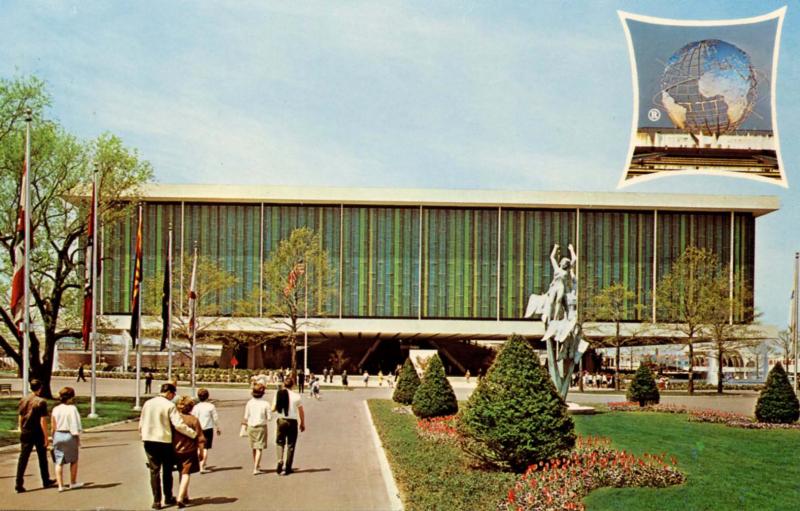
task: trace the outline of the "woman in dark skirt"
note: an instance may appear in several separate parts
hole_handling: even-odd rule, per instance
[[[180,480],[177,504],[180,509],[188,503],[188,491],[190,479],[190,474],[200,472],[199,449],[205,445],[205,438],[199,420],[191,414],[195,402],[187,396],[183,396],[178,403],[177,407],[186,425],[195,430],[197,434],[194,439],[188,437],[173,429],[173,446],[175,454],[177,469],[180,473]]]

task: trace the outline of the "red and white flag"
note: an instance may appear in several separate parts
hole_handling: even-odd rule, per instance
[[[297,283],[297,279],[305,273],[305,265],[303,261],[296,263],[292,269],[289,273],[287,279],[287,284],[283,291],[285,296],[289,297],[292,292],[295,288]]]
[[[197,324],[197,318],[196,314],[197,304],[196,274],[197,266],[197,251],[195,247],[194,254],[193,263],[190,283],[188,307],[189,307],[189,326],[188,331],[189,337],[193,340],[196,332]]]
[[[23,168],[21,183],[20,199],[16,229],[14,254],[15,258],[14,263],[14,271],[12,281],[10,307],[13,320],[17,327],[24,321],[24,305],[25,267],[26,256],[25,251],[25,213],[26,195],[27,165],[25,161]]]

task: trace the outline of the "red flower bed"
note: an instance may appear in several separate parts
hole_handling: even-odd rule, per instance
[[[450,416],[438,417],[418,420],[417,425],[417,431],[420,436],[429,440],[438,441],[447,441],[457,439],[459,435],[455,427],[455,414]]]
[[[579,437],[574,450],[568,457],[532,465],[509,492],[506,501],[500,505],[500,509],[517,511],[540,510],[575,510],[586,509],[581,500],[592,490],[602,487],[664,487],[682,483],[685,477],[676,467],[676,461],[674,457],[667,462],[664,455],[645,454],[641,457],[612,449],[607,438]]]

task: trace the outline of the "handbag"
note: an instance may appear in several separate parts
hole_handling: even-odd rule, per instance
[[[247,426],[243,424],[242,424],[240,428],[239,435],[241,437],[246,437],[248,436],[247,431]]]

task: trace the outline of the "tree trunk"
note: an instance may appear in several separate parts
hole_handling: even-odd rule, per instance
[[[688,343],[689,351],[689,357],[688,380],[688,391],[689,395],[694,394],[693,367],[693,358],[694,352],[693,348],[693,344],[691,341]]]
[[[717,348],[718,363],[717,372],[718,379],[717,388],[717,393],[722,395],[723,391],[723,356],[723,351],[721,343]]]
[[[621,388],[620,381],[620,350],[621,348],[619,342],[616,346],[615,361],[615,373],[614,378],[615,388],[618,392]]]

